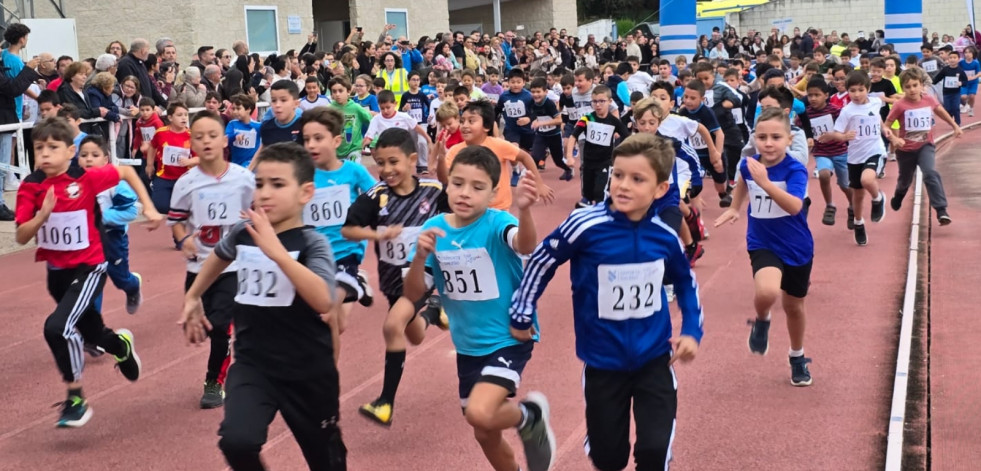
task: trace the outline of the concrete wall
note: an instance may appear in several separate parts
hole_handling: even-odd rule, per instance
[[[381,28],[385,23],[385,8],[391,8],[408,9],[408,33],[410,41],[415,41],[425,35],[432,37],[435,33],[449,31],[449,13],[446,0],[352,0],[350,4],[350,19],[352,27],[360,26],[364,27],[364,39],[373,42],[377,39]]]
[[[501,3],[501,26],[503,30],[516,30],[517,26],[522,25],[524,29],[516,32],[521,35],[530,35],[537,31],[545,33],[552,27],[559,29],[565,28],[574,34],[577,29],[577,13],[575,0],[512,0]],[[482,24],[484,33],[494,34],[493,7],[489,5],[450,11],[451,24]]]
[[[204,2],[192,0],[171,0],[167,2],[149,2],[126,0],[102,0],[98,2],[76,0],[65,2],[65,16],[76,20],[80,57],[97,57],[112,40],[119,40],[127,45],[137,37],[146,38],[153,45],[158,38],[166,36],[175,40],[180,64],[190,64],[190,58],[200,45],[211,45],[216,48],[230,48],[233,41],[246,38],[244,5],[277,6],[280,47],[283,52],[289,49],[299,49],[306,41],[306,36],[313,28],[312,0],[223,0],[219,2]],[[35,2],[35,17],[40,18],[54,18],[58,17],[50,2]],[[301,16],[301,34],[288,34],[287,19],[289,15]]]
[[[884,29],[884,0],[773,0],[769,3],[738,14],[730,14],[727,21],[742,34],[751,28],[768,34],[774,20],[790,18],[792,22],[788,30],[792,33],[793,27],[797,26],[803,29],[810,27],[821,28],[826,34],[834,30],[840,33],[847,32],[853,37],[858,30],[865,31],[868,38],[874,30]],[[932,33],[959,35],[961,30],[968,22],[966,3],[961,0],[923,0],[923,25]]]

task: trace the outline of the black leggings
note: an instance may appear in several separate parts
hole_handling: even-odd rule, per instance
[[[565,171],[571,171],[570,167],[564,162],[561,134],[548,135],[536,134],[535,137],[532,150],[532,156],[536,163],[544,163],[545,159],[545,153],[546,147],[549,151],[553,161],[557,167]]]

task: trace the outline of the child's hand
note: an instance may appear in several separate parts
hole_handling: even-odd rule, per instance
[[[199,344],[205,341],[212,326],[204,315],[203,305],[200,297],[186,297],[184,303],[180,319],[178,321],[178,325],[182,327],[185,337],[189,344]]]
[[[906,145],[906,140],[897,136],[895,136],[890,139],[889,140],[892,145],[900,148]]]
[[[411,109],[411,104],[409,104],[407,103],[402,109],[403,112],[409,112]]]
[[[710,160],[715,170],[720,173],[724,170],[721,151],[717,149],[710,153]]]
[[[520,179],[514,193],[515,200],[519,209],[527,209],[537,201],[539,197],[538,186],[534,179],[529,172],[526,171]]]
[[[181,243],[181,250],[186,259],[193,261],[197,261],[197,249],[195,241],[198,233],[194,233],[185,238]]]
[[[538,120],[531,122],[530,128],[535,129],[540,128],[541,124]]]
[[[512,327],[509,328],[511,336],[516,339],[522,342],[527,342],[533,340],[533,336],[538,334],[533,326],[528,329],[524,330],[518,330]]]
[[[153,206],[144,208],[143,213],[147,220],[144,224],[149,232],[158,229],[164,221],[164,216],[159,213]]]
[[[694,359],[698,349],[698,344],[693,337],[686,335],[681,335],[680,337],[670,340],[673,349],[673,353],[672,357],[669,361],[669,366],[672,365],[679,360],[686,363]]]
[[[420,234],[416,246],[416,253],[415,257],[424,260],[432,253],[435,251],[436,238],[440,237],[444,237],[445,233],[442,229],[436,228],[430,228]]]
[[[958,125],[954,130],[954,138],[958,138],[962,136],[963,134],[963,130]]]
[[[40,211],[44,215],[45,219],[51,214],[54,208],[57,201],[54,190],[53,186],[48,189],[45,195]]]
[[[725,211],[716,219],[714,223],[714,227],[718,227],[726,223],[732,224],[736,222],[739,218],[739,213],[737,209],[731,207]]]
[[[523,126],[528,125],[531,121],[531,119],[527,117],[521,117],[523,118],[518,118],[516,122],[519,126]]]
[[[251,220],[251,224],[246,224],[246,229],[255,243],[265,255],[278,264],[283,260],[291,258],[279,239],[263,209],[261,207],[256,210],[248,209],[245,211],[247,218]]]
[[[384,231],[378,233],[378,240],[389,240],[397,238],[401,234],[403,227],[400,223],[392,226],[388,226]]]
[[[850,141],[855,139],[857,135],[857,131],[852,130],[845,133],[844,132],[844,137],[846,141]]]
[[[767,170],[764,164],[753,158],[746,159],[749,172],[755,182],[761,186],[769,182]]]

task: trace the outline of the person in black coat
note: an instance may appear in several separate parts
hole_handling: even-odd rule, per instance
[[[6,68],[0,59],[0,124],[12,124],[19,122],[15,106],[15,98],[21,95],[36,81],[42,78],[35,70],[38,65],[38,59],[34,58],[26,64],[20,73],[14,78],[8,78],[5,72]],[[14,221],[14,214],[5,204],[2,198],[0,198],[0,221]],[[6,174],[0,171],[0,178],[5,178]]]
[[[149,53],[149,43],[144,39],[135,39],[131,44],[129,53],[120,59],[117,64],[116,79],[120,82],[128,76],[133,76],[138,78],[140,82],[140,90],[144,96],[152,97],[154,101],[157,105],[162,107],[167,103],[167,99],[162,95],[152,79],[144,63]]]

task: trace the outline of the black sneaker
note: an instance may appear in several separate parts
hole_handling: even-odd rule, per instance
[[[15,221],[15,215],[6,205],[0,204],[0,221]]]
[[[427,307],[419,314],[427,321],[428,325],[435,326],[442,330],[448,330],[449,326],[448,318],[441,306],[441,298],[437,295],[434,294],[427,299]]]
[[[143,282],[140,274],[134,272],[133,274],[137,279],[139,283],[139,287],[135,293],[129,294],[126,295],[126,311],[131,315],[137,312],[142,302],[142,286]]]
[[[852,207],[848,207],[850,208],[847,208],[847,220],[846,224],[848,230],[854,230],[854,211]]]
[[[544,161],[540,161],[542,162],[537,162],[537,169],[540,170],[545,170],[546,166]]]
[[[692,242],[694,243],[685,248],[686,257],[688,258],[689,262],[690,268],[694,268],[696,261],[704,256],[705,251],[702,245],[696,242]]]
[[[726,208],[730,207],[732,202],[732,198],[730,194],[727,193],[725,194],[720,195],[719,206],[722,208]]]
[[[867,245],[868,241],[865,225],[863,224],[856,224],[854,227],[854,235],[856,243],[860,246],[864,246]]]
[[[872,200],[871,205],[871,220],[876,223],[880,222],[884,219],[885,215],[885,196],[884,192],[880,191],[879,194],[879,201]]]
[[[938,221],[941,226],[945,226],[951,224],[952,220],[945,208],[941,208],[935,210],[937,214]]]
[[[592,205],[589,201],[584,198],[583,198],[578,202],[576,204],[576,209],[586,208],[592,206]]]
[[[573,178],[573,173],[571,169],[563,172],[563,174],[558,178],[562,181],[571,181]]]
[[[135,350],[134,345],[133,334],[128,329],[120,329],[115,332],[120,339],[126,345],[127,353],[124,357],[115,357],[117,364],[116,366],[125,378],[132,382],[138,381],[141,371],[141,364],[140,359]]]
[[[823,218],[822,219],[822,223],[826,225],[833,226],[835,222],[836,210],[836,206],[827,206],[824,212]]]
[[[532,416],[523,427],[518,430],[523,444],[528,466],[527,471],[549,471],[554,463],[556,448],[555,438],[549,422],[549,404],[545,396],[541,392],[534,391],[529,393],[522,403]]]
[[[813,360],[802,356],[797,357],[790,357],[789,360],[791,368],[791,385],[800,387],[812,385],[812,378],[807,366]]]
[[[903,197],[897,194],[890,199],[890,206],[894,211],[898,211],[900,210],[902,205]]]
[[[358,269],[357,280],[364,294],[358,301],[363,307],[370,307],[373,303],[373,291],[367,279],[368,275],[366,271],[362,269]]]
[[[56,405],[62,408],[60,417],[56,423],[56,427],[61,428],[76,428],[85,425],[90,419],[93,413],[92,409],[88,405],[86,399],[72,395],[65,401]]]
[[[221,407],[223,406],[224,398],[224,391],[222,385],[214,380],[206,380],[204,384],[204,391],[200,401],[200,409],[211,409]]]
[[[768,352],[768,332],[771,321],[767,320],[754,319],[746,322],[752,327],[748,341],[750,351],[755,354],[764,355]]]

